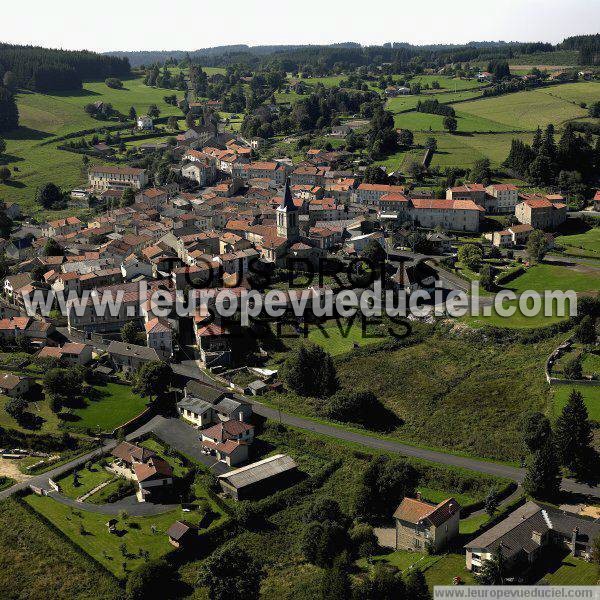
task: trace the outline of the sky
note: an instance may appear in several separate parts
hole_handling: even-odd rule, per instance
[[[265,45],[272,44],[319,44],[352,41],[367,45],[393,41],[417,44],[440,43],[463,43],[476,40],[545,41],[556,43],[571,35],[595,33],[600,30],[600,0],[409,0],[303,0],[299,2],[284,0],[229,0],[225,2],[193,0],[105,0],[90,3],[79,0],[29,0],[24,4],[4,0],[0,19],[0,41],[72,49],[87,49],[102,52],[116,50],[189,50],[229,44]]]

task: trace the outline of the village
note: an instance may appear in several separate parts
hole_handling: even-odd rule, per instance
[[[19,598],[43,596],[42,573],[50,573],[48,597],[152,598],[366,598],[431,599],[437,586],[538,585],[597,585],[600,581],[599,399],[600,163],[600,73],[589,49],[597,42],[567,38],[563,45],[506,43],[424,48],[409,45],[284,47],[190,53],[90,53],[0,44],[0,110],[12,102],[18,113],[11,127],[0,126],[0,206],[0,547],[25,577]],[[98,75],[73,72],[66,59],[97,62]],[[376,314],[367,297],[407,308]],[[39,109],[47,104],[53,117],[35,134]],[[453,311],[458,297],[467,308],[458,317]],[[49,52],[43,72],[31,66]]]

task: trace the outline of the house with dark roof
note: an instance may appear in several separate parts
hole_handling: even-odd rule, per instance
[[[556,508],[529,501],[511,513],[502,521],[465,545],[466,555],[466,568],[475,573],[479,572],[484,562],[489,559],[500,549],[507,569],[523,572],[540,557],[544,549],[552,546],[567,549],[575,556],[590,558],[592,551],[592,543],[600,534],[600,523],[596,520],[560,510]]]
[[[460,514],[461,507],[454,498],[449,498],[436,505],[425,501],[418,494],[417,498],[405,497],[394,513],[394,517],[396,524],[396,549],[400,549],[424,552],[430,548],[437,551],[447,546],[449,542],[458,535]]]
[[[198,531],[196,527],[184,521],[175,521],[169,528],[166,533],[170,544],[177,548],[184,546],[191,542],[197,534]]]

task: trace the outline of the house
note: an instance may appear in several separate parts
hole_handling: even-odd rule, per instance
[[[24,376],[16,375],[12,373],[0,373],[0,393],[13,398],[22,396],[28,392],[31,386],[31,378]]]
[[[175,521],[169,528],[166,533],[170,544],[177,548],[180,548],[187,545],[192,542],[197,535],[198,529],[194,526],[184,521]]]
[[[160,354],[167,357],[171,356],[173,352],[173,337],[172,330],[168,322],[164,319],[156,317],[149,320],[145,325],[145,330],[148,347],[156,350]]]
[[[183,399],[177,402],[177,409],[181,417],[200,428],[209,425],[213,422],[213,412],[214,406],[212,403],[190,395],[186,395]]]
[[[252,443],[254,439],[254,426],[243,422],[232,419],[228,421],[218,423],[208,428],[201,431],[201,438],[203,442],[207,440],[214,442],[224,442],[228,440],[237,441],[242,441],[248,444]]]
[[[492,557],[499,548],[508,571],[518,568],[519,573],[523,573],[527,567],[536,562],[545,548],[556,547],[565,549],[575,556],[591,558],[593,540],[600,536],[600,524],[595,520],[563,511],[556,508],[530,501],[511,513],[502,521],[465,545],[466,557],[466,568],[475,573],[479,572],[484,562]]]
[[[534,229],[553,230],[563,223],[567,218],[567,208],[565,204],[557,202],[553,202],[543,197],[535,195],[524,195],[520,197],[524,200],[515,206],[515,214],[520,223],[531,225]]]
[[[153,120],[151,116],[145,115],[141,115],[137,117],[137,125],[138,129],[143,130],[153,130]]]
[[[116,341],[111,341],[107,350],[112,360],[116,367],[124,371],[135,371],[148,362],[160,361],[161,357],[154,348]]]
[[[89,186],[96,192],[101,192],[109,188],[124,189],[128,187],[132,187],[138,189],[145,187],[148,183],[148,175],[145,169],[129,167],[105,166],[94,165],[90,167],[88,175]]]
[[[11,342],[17,339],[18,337],[26,335],[26,329],[30,326],[32,319],[29,317],[14,316],[16,317],[11,317],[0,319],[0,339]]]
[[[30,273],[25,272],[14,275],[9,276],[5,278],[4,283],[4,293],[7,298],[14,300],[15,296],[18,294],[19,290],[29,285],[32,281],[32,277]]]
[[[194,321],[197,342],[200,352],[200,359],[208,366],[227,365],[231,364],[232,359],[230,337],[229,331],[224,327],[216,323],[212,323],[205,325]]]
[[[251,405],[235,400],[231,398],[225,397],[214,405],[214,409],[217,420],[221,422],[232,420],[237,420],[243,422],[248,421],[252,414],[252,409]]]
[[[494,246],[501,248],[505,248],[523,245],[527,240],[530,234],[534,229],[530,224],[521,224],[519,225],[514,225],[505,230],[485,234],[485,237],[491,241]]]
[[[173,481],[173,472],[171,466],[162,458],[158,456],[155,452],[144,447],[135,445],[128,442],[121,442],[110,452],[114,459],[110,466],[110,470],[119,475],[137,483],[137,489],[136,496],[139,502],[161,500],[171,492]]]
[[[410,550],[424,552],[430,547],[437,551],[447,546],[449,542],[458,535],[460,514],[461,507],[454,498],[449,498],[437,504],[432,504],[421,499],[419,494],[416,498],[405,497],[394,513],[394,517],[396,524],[396,549]]]
[[[597,190],[593,199],[593,207],[594,211],[600,212],[600,190]]]
[[[474,184],[465,184],[461,186],[451,187],[446,190],[446,200],[471,200],[482,206],[486,196],[486,188],[481,184],[476,183]]]
[[[502,213],[507,213],[512,214],[518,201],[518,188],[511,184],[493,184],[486,187],[486,193],[496,199],[495,208],[493,212]]]
[[[296,462],[289,456],[282,454],[277,454],[246,466],[242,467],[219,476],[218,480],[224,493],[238,501],[248,499],[262,497],[288,486],[298,480],[300,474]]]
[[[68,342],[62,347],[53,347],[47,346],[41,349],[37,355],[38,358],[52,358],[70,365],[86,365],[90,363],[92,359],[92,346],[84,343]]]

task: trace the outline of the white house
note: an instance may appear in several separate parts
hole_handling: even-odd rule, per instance
[[[146,115],[140,115],[137,119],[137,125],[138,129],[143,130],[152,130],[153,128],[153,120],[150,116]]]

